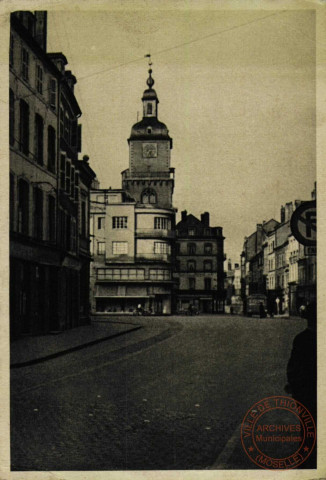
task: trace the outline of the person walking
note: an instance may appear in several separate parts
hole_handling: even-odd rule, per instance
[[[307,328],[298,334],[294,339],[290,358],[287,365],[287,375],[288,383],[285,388],[286,392],[292,394],[293,399],[298,401],[306,407],[314,418],[316,425],[317,417],[317,340],[316,342],[317,321],[316,302],[311,302],[306,305],[305,309],[301,309],[302,316],[307,319]],[[308,459],[302,466],[302,468],[316,468],[316,447]]]

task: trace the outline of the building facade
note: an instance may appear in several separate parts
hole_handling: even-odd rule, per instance
[[[66,59],[62,54],[48,54],[46,50],[47,28],[47,12],[39,11],[34,13],[25,11],[12,13],[11,21],[9,63],[10,67],[10,89],[9,93],[10,115],[10,315],[12,338],[25,334],[45,333],[73,327],[88,322],[88,271],[89,267],[88,214],[82,199],[88,204],[90,184],[95,175],[86,159],[78,160],[80,148],[80,129],[77,122],[81,112],[73,92],[74,77],[65,69]],[[63,168],[63,157],[67,162]]]
[[[267,222],[263,222],[262,224],[257,224],[256,230],[250,236],[245,238],[241,260],[242,288],[242,296],[244,300],[250,295],[255,294],[266,294],[266,278],[267,273],[264,267],[264,260],[266,256],[265,249],[267,245],[267,237],[269,233],[274,231],[275,227],[280,223],[273,219],[272,219]]]
[[[224,239],[221,227],[211,227],[210,225],[208,212],[203,213],[200,220],[183,210],[181,220],[176,226],[176,238],[175,271],[174,276],[177,282],[174,294],[174,310],[178,312],[185,312],[192,306],[202,313],[224,312],[224,271],[223,267],[224,257],[223,244],[224,246]]]
[[[245,239],[243,251],[241,257],[242,294],[244,301],[250,294],[259,293],[266,295],[267,299],[267,308],[270,314],[289,314],[294,315],[298,314],[300,306],[316,299],[316,285],[317,281],[316,266],[316,247],[304,247],[292,235],[290,223],[291,217],[296,208],[302,203],[299,199],[294,202],[289,202],[281,207],[280,222],[274,220],[257,226],[257,230],[249,237]],[[311,198],[316,199],[316,185]]]
[[[243,313],[243,302],[241,296],[241,268],[239,263],[232,264],[231,259],[228,259],[226,268],[224,274],[225,303],[225,313]]]
[[[95,254],[92,269],[92,307],[94,313],[134,313],[139,305],[146,311],[157,314],[171,314],[172,288],[173,282],[172,278],[175,217],[176,211],[173,207],[174,170],[170,165],[170,152],[172,148],[172,140],[165,124],[158,120],[158,98],[153,86],[152,70],[150,68],[147,83],[148,88],[144,92],[142,99],[143,107],[143,118],[132,127],[129,139],[129,168],[122,172],[122,190],[93,190],[91,208],[94,248],[100,243],[103,254]],[[104,231],[99,232],[99,215],[103,218]],[[98,212],[102,204],[102,213]]]

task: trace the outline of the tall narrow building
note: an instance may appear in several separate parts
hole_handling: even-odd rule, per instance
[[[139,203],[147,206],[172,209],[172,198],[174,186],[174,169],[170,167],[172,140],[169,135],[166,125],[158,120],[158,107],[159,101],[156,92],[153,88],[154,80],[151,75],[153,70],[149,69],[149,77],[146,82],[149,88],[145,90],[142,98],[143,108],[143,116],[142,120],[134,125],[131,130],[131,134],[128,140],[129,146],[129,168],[122,173],[122,187],[130,193],[135,199]]]
[[[129,139],[129,168],[122,172],[122,190],[113,192],[109,190],[93,190],[92,197],[94,263],[92,271],[92,302],[93,312],[114,313],[133,313],[140,304],[145,311],[160,314],[171,314],[172,278],[172,254],[175,231],[175,211],[172,200],[174,185],[174,169],[170,167],[170,152],[172,148],[172,142],[166,125],[158,120],[158,98],[153,86],[152,70],[150,68],[147,83],[148,88],[144,92],[142,99],[143,105],[143,117],[141,121],[133,125]],[[102,197],[104,208],[99,210],[98,206]],[[105,234],[100,237],[100,231],[105,229]]]
[[[10,19],[9,83],[10,157],[10,330],[12,340],[22,335],[43,334],[60,331],[89,323],[89,189],[95,174],[89,165],[87,155],[82,160],[78,159],[81,148],[81,127],[79,120],[81,113],[74,91],[76,79],[66,67],[67,59],[62,53],[49,53],[46,48],[47,38],[47,11],[18,11],[12,13]]]

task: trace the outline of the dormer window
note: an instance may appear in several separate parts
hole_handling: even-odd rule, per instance
[[[152,128],[150,127],[147,128],[147,133],[150,134],[152,133]]]

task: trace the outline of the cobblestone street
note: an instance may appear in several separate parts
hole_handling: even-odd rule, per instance
[[[269,319],[217,316],[180,317],[137,317],[137,323],[142,323],[143,328],[63,356],[36,365],[14,369],[11,373],[11,450],[13,470],[57,470],[192,469],[219,468],[216,462],[228,441],[233,435],[250,405],[266,396],[284,394],[286,362],[290,354],[293,337],[305,327],[304,321],[297,319]],[[238,458],[234,459],[237,468],[252,468],[241,449],[236,448]],[[231,457],[227,467],[232,468]]]

